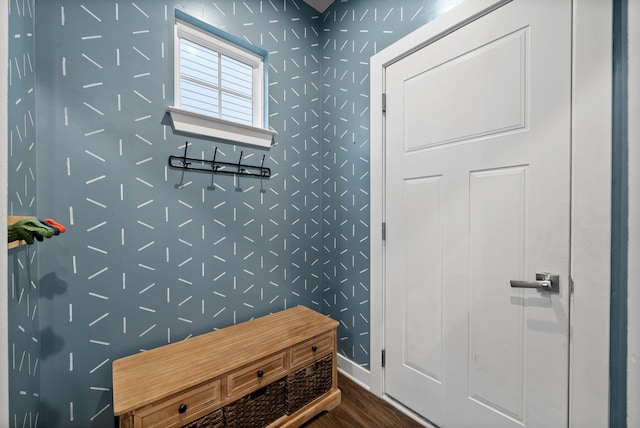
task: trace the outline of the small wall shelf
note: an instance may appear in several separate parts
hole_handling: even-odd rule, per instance
[[[33,216],[8,216],[7,221],[7,225],[9,226],[19,221],[30,218],[36,218]],[[23,245],[27,245],[26,241],[22,240],[17,240],[19,241],[15,241],[8,243],[8,249],[10,249],[18,247]]]
[[[278,134],[273,130],[246,125],[212,117],[170,106],[166,109],[171,118],[172,126],[175,131],[193,135],[209,137],[261,147],[268,148],[272,146],[274,136]]]

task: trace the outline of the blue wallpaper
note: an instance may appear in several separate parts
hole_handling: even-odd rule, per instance
[[[39,128],[50,143],[38,151],[41,173],[38,187],[40,208],[70,225],[64,237],[41,247],[40,270],[55,291],[41,306],[41,322],[50,328],[50,337],[43,338],[43,347],[50,351],[42,363],[42,418],[54,425],[108,424],[112,419],[111,396],[111,363],[117,358],[299,304],[322,311],[321,250],[316,243],[321,235],[321,115],[320,22],[306,5],[289,2],[159,2],[155,0],[83,2],[61,0],[38,3],[37,26],[39,39],[48,43],[37,44]],[[269,51],[270,126],[278,132],[275,148],[263,150],[174,134],[167,124],[166,107],[173,104],[173,21],[176,8]],[[216,146],[218,161],[237,162],[242,149],[244,163],[259,164],[266,153],[265,165],[272,169],[271,179],[240,178],[169,169],[168,156],[181,154],[187,140],[191,156],[211,159]]]
[[[120,357],[303,303],[340,321],[339,353],[368,369],[369,357],[369,234],[379,226],[369,226],[369,56],[443,12],[455,0],[337,1],[323,14],[318,13],[299,0],[115,1],[46,0],[37,2],[35,55],[37,59],[38,165],[24,180],[10,179],[10,198],[37,182],[37,205],[34,188],[25,213],[56,218],[68,226],[66,234],[20,251],[26,258],[16,266],[37,266],[23,288],[39,294],[38,313],[28,312],[36,325],[24,337],[41,346],[30,351],[38,365],[30,373],[39,382],[26,394],[40,399],[37,412],[33,406],[17,405],[19,392],[12,391],[11,409],[14,427],[37,419],[42,426],[113,426],[111,399],[111,363]],[[175,8],[269,51],[269,125],[278,132],[275,147],[265,150],[174,134],[164,113],[173,100],[173,20]],[[190,155],[211,159],[217,146],[219,160],[236,161],[243,150],[243,162],[259,164],[264,154],[273,174],[270,179],[254,179],[175,170],[167,167],[167,156],[181,154],[188,140]],[[9,92],[35,99],[31,84]],[[33,152],[21,153],[16,160],[33,163]],[[22,24],[12,11],[12,26]],[[14,38],[11,45],[23,52]]]
[[[129,2],[102,1],[82,3],[59,0],[38,3],[37,28],[39,130],[48,143],[39,149],[40,173],[38,187],[40,208],[69,225],[66,235],[41,247],[40,270],[53,294],[41,304],[41,322],[50,329],[43,339],[41,417],[52,426],[93,423],[100,427],[111,422],[111,363],[120,357],[300,304],[322,311],[321,250],[317,244],[322,228],[321,189],[321,60],[319,19],[309,19],[313,12],[304,4],[296,6],[293,2],[160,2],[152,0]],[[275,148],[263,150],[175,134],[167,124],[166,107],[173,104],[173,35],[174,7],[269,51],[270,126],[278,132]],[[272,169],[271,179],[239,178],[170,169],[167,164],[168,155],[181,154],[187,140],[191,156],[211,159],[217,146],[217,160],[238,161],[242,149],[244,163],[259,164],[266,153],[265,165]]]
[[[38,174],[36,166],[36,64],[34,27],[35,13],[33,1],[9,2],[9,41],[8,134],[7,138],[8,168],[8,197],[7,206],[9,215],[33,215],[38,209],[36,186]],[[9,326],[9,385],[10,417],[12,426],[33,426],[38,423],[41,367],[39,301],[40,284],[38,270],[39,253],[37,248],[24,246],[9,250],[7,287]]]

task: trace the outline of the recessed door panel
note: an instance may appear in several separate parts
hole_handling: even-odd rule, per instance
[[[522,292],[505,286],[511,278],[523,277],[525,253],[525,235],[526,167],[516,167],[470,173],[470,285],[469,326],[469,397],[496,411],[519,421],[523,420],[524,403],[523,386],[525,378],[524,367],[526,363],[524,356],[525,322]]]
[[[404,87],[405,113],[405,152],[428,147],[474,139],[520,129],[526,127],[526,98],[527,80],[526,65],[527,53],[526,48],[527,28],[499,38],[457,57],[450,59],[406,80]],[[429,133],[414,133],[413,123],[424,123],[429,125]],[[491,100],[491,108],[487,108],[487,100]],[[410,108],[420,104],[420,109]],[[465,121],[459,121],[459,117],[465,117]]]
[[[442,271],[441,221],[440,186],[440,177],[407,179],[404,184],[404,222],[406,273],[404,280],[404,329],[403,334],[404,364],[419,373],[439,382],[442,375],[442,334],[441,325]]]

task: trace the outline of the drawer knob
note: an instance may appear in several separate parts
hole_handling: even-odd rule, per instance
[[[181,414],[185,413],[187,410],[187,405],[185,404],[180,404],[179,409],[178,407],[178,412]]]
[[[265,373],[261,370],[258,370],[257,372],[257,376],[258,378],[262,378],[264,374]]]
[[[317,346],[315,345],[314,344],[311,348],[312,351],[315,352],[317,351]]]

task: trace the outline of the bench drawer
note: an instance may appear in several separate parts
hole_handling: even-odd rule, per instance
[[[216,380],[190,390],[156,405],[152,405],[135,412],[134,417],[136,427],[140,426],[145,428],[160,427],[164,428],[173,427],[180,427],[184,425],[184,421],[187,421],[195,415],[209,410],[213,410],[221,400],[221,380]]]
[[[333,336],[330,334],[326,334],[314,338],[291,349],[291,364],[293,368],[298,365],[312,360],[328,352],[333,350]]]
[[[227,378],[227,396],[231,396],[244,391],[248,391],[255,388],[266,385],[274,380],[284,376],[287,372],[286,361],[286,353],[280,353],[262,360],[245,368],[236,371],[229,374]]]

